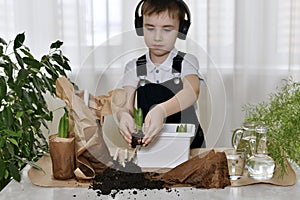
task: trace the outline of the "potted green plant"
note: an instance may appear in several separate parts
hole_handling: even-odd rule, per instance
[[[136,128],[136,132],[132,134],[132,142],[131,146],[132,148],[136,148],[136,145],[143,145],[142,140],[144,136],[142,129],[143,125],[143,113],[141,108],[134,108],[134,120]]]
[[[249,122],[254,121],[259,122],[263,122],[269,127],[267,147],[270,155],[274,160],[276,164],[276,166],[280,166],[282,170],[281,173],[283,175],[286,169],[286,159],[289,159],[296,163],[300,165],[300,93],[300,82],[297,82],[291,78],[283,81],[282,87],[278,87],[276,92],[270,94],[268,100],[261,102],[257,104],[250,104],[244,105],[243,109],[245,112],[245,120]]]
[[[42,131],[42,127],[48,128],[46,122],[52,120],[54,114],[48,108],[44,94],[48,93],[55,96],[55,83],[57,78],[61,76],[66,76],[66,71],[71,70],[68,59],[63,54],[61,47],[64,42],[58,41],[51,44],[49,53],[43,56],[39,59],[35,58],[28,47],[24,45],[25,38],[25,34],[21,33],[16,36],[14,40],[7,42],[0,37],[0,184],[0,188],[4,187],[12,178],[18,181],[21,179],[20,170],[28,163],[32,165],[37,159],[48,151],[48,146],[47,141]]]
[[[74,177],[75,164],[75,141],[74,136],[70,133],[69,128],[69,117],[67,108],[65,107],[64,109],[65,111],[63,115],[60,119],[58,129],[58,133],[53,135],[49,136],[49,140],[50,154],[52,162],[52,173],[54,178],[57,179],[63,180],[65,179],[69,179]]]

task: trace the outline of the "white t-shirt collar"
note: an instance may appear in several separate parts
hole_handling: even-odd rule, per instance
[[[155,70],[157,69],[165,71],[170,71],[172,68],[173,58],[177,55],[178,51],[175,47],[174,47],[170,52],[167,58],[161,65],[157,66],[154,64],[150,58],[150,55],[149,50],[146,54],[147,66],[149,73],[151,73]]]

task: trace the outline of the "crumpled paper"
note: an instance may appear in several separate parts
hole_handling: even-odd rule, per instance
[[[92,179],[96,174],[101,173],[108,167],[113,166],[113,161],[108,148],[103,138],[102,126],[104,122],[104,116],[112,114],[126,103],[126,92],[122,89],[117,89],[110,91],[108,96],[103,95],[96,97],[90,94],[89,93],[88,104],[83,101],[84,91],[75,91],[73,85],[68,81],[66,77],[59,77],[56,82],[56,95],[64,101],[69,109],[70,127],[70,131],[75,134],[75,150],[76,168],[74,172],[77,179]],[[97,119],[99,122],[97,125]]]

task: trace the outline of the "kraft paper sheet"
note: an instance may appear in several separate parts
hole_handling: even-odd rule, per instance
[[[72,179],[63,181],[53,179],[52,174],[52,165],[50,156],[43,156],[36,164],[41,167],[44,171],[39,170],[32,168],[28,171],[28,175],[32,183],[39,186],[46,187],[72,187],[70,188],[79,187],[89,187],[91,183],[91,180],[81,181],[83,180],[77,181],[76,179]],[[247,185],[263,183],[281,186],[290,186],[296,184],[296,176],[295,172],[289,163],[287,161],[287,172],[282,179],[279,175],[281,169],[277,168],[274,175],[272,179],[265,181],[256,181],[250,178],[246,174],[246,170],[244,176],[240,179],[236,181],[231,181],[231,187],[245,186]],[[190,153],[191,157],[200,154],[211,149],[193,149]],[[147,171],[156,171],[160,173],[166,172],[171,169],[147,169]],[[223,151],[223,149],[215,149],[215,151]]]

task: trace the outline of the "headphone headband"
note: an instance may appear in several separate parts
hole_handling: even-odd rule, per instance
[[[179,32],[177,37],[180,39],[185,40],[189,27],[191,23],[191,15],[188,7],[186,3],[182,0],[175,0],[175,1],[179,6],[179,7],[184,9],[186,16],[187,14],[187,19],[180,21],[179,29],[178,32]],[[135,28],[136,32],[138,36],[143,36],[143,15],[140,16],[139,14],[139,10],[141,6],[145,0],[141,0],[138,4],[135,10],[135,22],[134,20]]]

